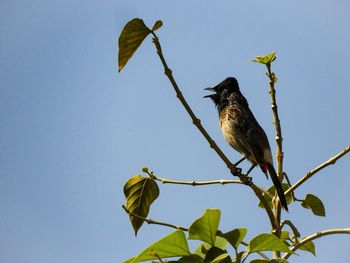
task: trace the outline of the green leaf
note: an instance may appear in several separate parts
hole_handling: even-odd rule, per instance
[[[162,27],[163,24],[161,20],[157,20],[159,21],[156,21],[152,28],[152,31],[156,31],[157,30],[161,27]]]
[[[119,46],[118,61],[118,71],[120,72],[142,43],[145,38],[152,32],[144,23],[142,19],[136,18],[127,23],[121,33],[119,37],[119,41],[118,42]]]
[[[245,228],[239,228],[235,229],[226,233],[219,233],[218,235],[224,238],[236,249],[237,249],[239,245],[242,241],[246,235],[247,231],[247,229]]]
[[[275,235],[267,233],[264,233],[257,236],[250,241],[249,248],[249,252],[251,253],[261,251],[275,251],[286,252],[291,253],[292,252],[284,242],[280,239],[275,236]]]
[[[189,239],[196,240],[200,240],[208,243],[214,246],[216,238],[216,233],[218,229],[220,218],[220,210],[218,209],[207,209],[203,215],[192,223],[192,224],[189,228]]]
[[[254,60],[251,61],[253,62],[259,63],[266,64],[264,65],[270,64],[274,61],[276,60],[276,52],[273,52],[269,54],[264,56],[256,56],[256,59]]]
[[[132,213],[138,215],[142,217],[147,217],[149,210],[150,206],[153,202],[159,195],[159,189],[155,181],[149,177],[144,177],[137,175],[128,180],[124,186],[124,193],[126,197],[126,208]],[[143,224],[144,220],[130,214],[130,220],[136,235],[138,231]]]
[[[318,216],[325,216],[325,208],[321,200],[316,196],[311,194],[307,194],[305,198],[302,202],[301,204],[304,208],[311,209],[312,213]]]
[[[182,230],[176,230],[176,231],[154,243],[143,251],[137,256],[126,261],[123,263],[133,263],[156,259],[161,258],[178,257],[183,256],[187,256],[191,255],[188,246],[185,234]]]
[[[275,196],[276,190],[274,186],[271,186],[267,191],[268,194],[264,193],[264,196],[270,208],[272,208],[272,199],[271,197]],[[287,204],[290,204],[293,200],[292,193],[289,193],[286,197]],[[282,187],[284,191],[284,192],[289,189],[289,185],[286,183],[282,183]],[[260,208],[264,208],[264,207],[260,201],[258,205]]]
[[[299,250],[306,251],[311,253],[315,256],[316,256],[315,247],[314,243],[311,241],[305,244],[301,247],[300,246]]]

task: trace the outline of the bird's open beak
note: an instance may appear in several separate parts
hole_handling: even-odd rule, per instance
[[[204,89],[205,90],[211,91],[216,93],[216,92],[215,88],[209,87]],[[216,94],[209,94],[211,95],[207,95],[202,98],[210,98]]]

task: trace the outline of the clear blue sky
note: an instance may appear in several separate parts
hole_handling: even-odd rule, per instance
[[[349,48],[350,2],[345,0],[277,1],[117,1],[34,1],[4,0],[0,2],[0,114],[1,118],[0,133],[0,261],[8,263],[72,263],[119,262],[134,255],[151,243],[172,231],[164,227],[144,225],[135,239],[128,218],[120,206],[124,203],[122,188],[125,181],[146,166],[155,171],[157,176],[183,180],[231,179],[227,170],[194,127],[175,97],[149,38],[145,42],[122,72],[117,74],[117,38],[126,22],[136,17],[143,18],[148,25],[161,18],[165,25],[158,32],[167,60],[188,101],[208,131],[233,162],[240,157],[224,141],[218,126],[217,113],[212,103],[202,98],[204,88],[215,84],[230,75],[237,77],[255,115],[268,134],[271,146],[275,150],[274,131],[264,67],[250,62],[254,56],[276,51],[278,56],[274,69],[279,78],[277,93],[284,138],[285,170],[293,182],[349,144],[350,90],[349,86],[350,58]],[[160,185],[161,195],[150,211],[150,218],[187,226],[208,207],[222,209],[221,229],[225,231],[238,227],[248,227],[248,239],[270,229],[263,210],[256,208],[256,199],[248,188],[236,185],[210,186],[200,188]],[[286,218],[292,219],[304,236],[323,229],[350,226],[349,185],[350,156],[346,156],[335,165],[322,171],[296,192],[299,199],[312,192],[325,202],[327,218],[316,217],[298,204],[292,205]],[[302,253],[302,258],[293,257],[294,262],[348,262],[350,236],[330,236],[316,241],[318,258]],[[271,183],[256,169],[252,174],[257,184],[267,187]]]

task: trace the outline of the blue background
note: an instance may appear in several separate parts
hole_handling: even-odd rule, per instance
[[[124,203],[123,184],[147,165],[157,176],[181,180],[199,180],[232,179],[224,165],[193,125],[176,98],[149,37],[121,73],[117,73],[117,39],[124,25],[133,18],[141,17],[149,27],[160,18],[165,24],[158,32],[167,60],[186,98],[204,126],[227,155],[234,161],[241,157],[225,143],[219,128],[216,110],[211,102],[202,98],[206,93],[203,88],[214,85],[230,75],[237,77],[256,117],[267,132],[273,152],[275,147],[268,83],[263,66],[249,61],[255,57],[276,51],[278,58],[273,66],[278,77],[277,96],[284,140],[285,170],[293,183],[310,170],[345,148],[349,143],[349,83],[350,3],[344,0],[276,1],[269,0],[233,1],[38,1],[3,0],[0,4],[0,114],[1,118],[0,133],[0,261],[8,263],[121,262],[173,230],[164,227],[143,225],[136,239],[126,214],[120,206]],[[269,225],[264,210],[256,208],[257,201],[249,188],[236,185],[193,187],[160,184],[161,195],[151,208],[150,218],[187,226],[208,208],[221,208],[221,228],[224,232],[237,227],[248,227],[247,240],[261,232],[269,232]],[[297,204],[290,205],[290,213],[282,216],[293,221],[304,236],[324,229],[350,226],[349,197],[349,156],[345,156],[335,165],[320,172],[295,192],[300,199],[310,192],[323,199],[327,214],[325,218],[317,217]],[[327,236],[316,241],[317,258],[305,252],[291,258],[292,262],[348,262],[349,236]],[[252,174],[255,183],[268,188],[270,183],[257,168]],[[246,162],[241,168],[248,169]]]

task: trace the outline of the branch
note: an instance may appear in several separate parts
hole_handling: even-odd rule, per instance
[[[298,243],[294,245],[289,249],[293,252],[294,252],[301,247],[311,241],[315,239],[317,239],[324,236],[336,234],[350,234],[350,228],[345,228],[341,229],[331,229],[317,232],[303,239]],[[287,253],[283,255],[282,259],[287,259],[294,253]]]
[[[128,214],[143,220],[149,224],[153,224],[165,226],[173,228],[178,229],[185,231],[188,231],[188,229],[180,226],[178,226],[171,224],[163,222],[152,220],[153,219],[143,217],[134,213],[130,211],[123,205],[122,206],[122,207]]]
[[[338,159],[339,159],[350,151],[350,145],[348,145],[345,149],[336,155],[332,157],[327,161],[315,168],[306,173],[303,178],[302,178],[285,192],[285,195],[289,194],[290,192],[295,190],[297,188],[307,180],[309,179],[315,174],[328,166],[332,164],[335,164]]]
[[[209,144],[212,149],[216,152],[226,165],[230,171],[233,175],[238,177],[246,185],[250,186],[262,203],[269,217],[271,225],[273,229],[277,229],[278,225],[275,220],[273,213],[267,202],[261,193],[258,187],[257,187],[250,181],[248,177],[242,174],[240,170],[233,164],[230,161],[217,145],[204,128],[201,124],[201,121],[196,116],[183,96],[172,74],[171,70],[168,66],[163,54],[161,46],[158,38],[156,34],[152,31],[153,38],[153,42],[157,50],[157,53],[161,61],[164,68],[164,72],[170,81],[175,92],[177,97],[180,101],[191,118],[193,123],[199,130],[205,138]]]
[[[187,181],[173,180],[164,178],[160,178],[155,176],[153,176],[153,180],[154,179],[163,183],[164,184],[168,184],[166,183],[172,184],[189,185],[194,186],[203,185],[222,184],[222,185],[229,184],[244,184],[244,183],[238,180],[226,180],[222,179],[220,180],[202,181],[197,182],[195,181]]]
[[[161,46],[158,38],[154,32],[150,32],[154,35],[153,42],[156,47],[158,55],[163,65],[165,72],[164,72],[170,81],[175,91],[177,97],[180,101],[191,118],[193,123],[199,130],[205,138],[209,144],[212,149],[216,152],[225,163],[233,175],[237,176],[243,179],[244,175],[240,173],[239,169],[235,166],[234,166],[217,145],[206,131],[202,125],[200,120],[196,116],[183,96],[172,74],[172,70],[168,66],[163,54]]]

